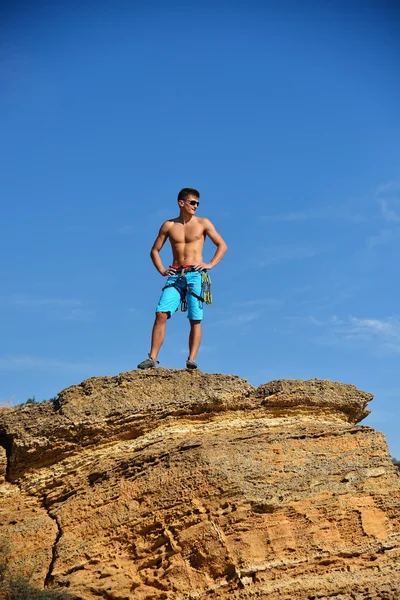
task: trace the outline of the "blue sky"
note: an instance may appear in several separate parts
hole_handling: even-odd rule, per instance
[[[203,371],[239,374],[255,385],[277,378],[320,378],[352,383],[376,396],[366,423],[386,433],[392,455],[400,457],[399,422],[400,327],[398,261],[400,242],[400,84],[398,75],[400,14],[394,3],[288,2],[215,3],[116,3],[81,2],[79,9],[62,2],[33,2],[3,10],[0,29],[1,230],[0,351],[0,401],[16,404],[34,395],[39,400],[55,396],[61,389],[90,377],[132,370],[148,353],[150,330],[163,280],[150,263],[149,250],[163,220],[177,215],[176,195],[183,186],[196,187],[202,193],[199,214],[211,219],[230,247],[225,259],[212,272],[214,305],[205,308],[204,339],[198,362]],[[159,358],[163,367],[182,368],[187,357],[187,317],[178,312],[168,324],[167,339]],[[203,257],[209,261],[214,249],[207,243]],[[162,259],[169,265],[169,250],[165,248]]]

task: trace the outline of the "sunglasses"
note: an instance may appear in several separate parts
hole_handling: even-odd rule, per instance
[[[187,202],[192,206],[199,206],[199,201],[196,201],[192,200],[190,201],[185,201]]]

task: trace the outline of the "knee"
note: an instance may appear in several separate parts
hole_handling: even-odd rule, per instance
[[[168,313],[164,312],[158,312],[156,313],[156,317],[155,319],[156,323],[164,323],[167,321],[168,317]]]

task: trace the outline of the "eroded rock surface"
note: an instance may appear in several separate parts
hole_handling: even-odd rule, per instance
[[[400,599],[400,476],[391,462],[384,436],[369,427],[355,425],[368,414],[366,407],[372,396],[349,385],[324,381],[274,381],[256,388],[236,376],[159,369],[88,380],[61,392],[57,401],[19,407],[1,413],[0,434],[8,459],[2,470],[5,481],[0,486],[0,543],[11,567],[29,576],[38,585],[63,588],[83,600],[231,598],[281,600],[331,599],[346,600]]]

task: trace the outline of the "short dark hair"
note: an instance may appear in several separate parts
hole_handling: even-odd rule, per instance
[[[177,200],[179,201],[182,200],[186,200],[190,196],[194,196],[198,198],[200,198],[200,194],[196,189],[192,188],[184,188],[179,192]]]

